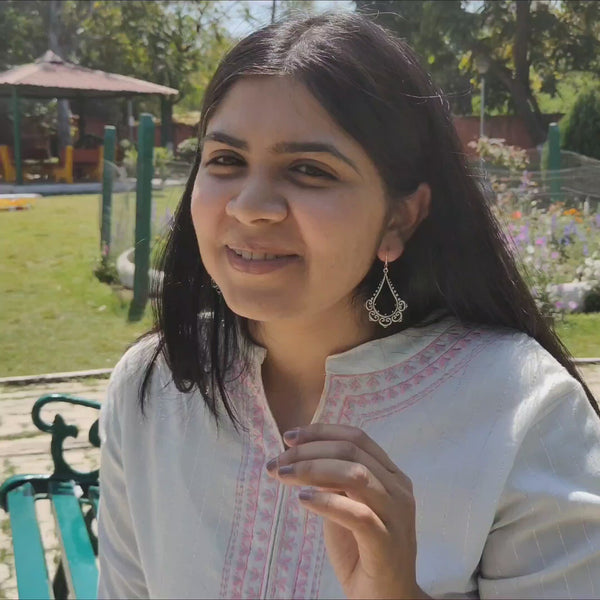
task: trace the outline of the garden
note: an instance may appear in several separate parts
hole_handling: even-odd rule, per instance
[[[97,195],[40,197],[31,210],[1,213],[0,252],[3,258],[0,280],[3,298],[0,314],[0,344],[3,349],[0,377],[112,367],[126,347],[152,325],[150,306],[141,321],[130,323],[126,317],[132,293],[112,277],[109,284],[99,280],[99,205]],[[555,201],[544,196],[536,174],[526,169],[531,165],[526,153],[496,140],[482,139],[479,152],[486,157],[487,189],[493,201],[491,205],[503,227],[503,231],[543,311],[556,322],[557,330],[570,351],[577,357],[600,356],[600,288],[600,214],[590,202],[571,196]],[[154,194],[155,249],[165,242],[162,235],[181,196],[182,187],[164,189]],[[134,199],[131,194],[115,194],[113,204],[122,221],[124,217],[118,208],[129,206],[129,217]]]

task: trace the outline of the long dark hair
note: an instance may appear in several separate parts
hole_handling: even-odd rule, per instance
[[[533,337],[582,384],[593,407],[599,413],[595,400],[578,373],[569,354],[538,309],[501,236],[500,230],[479,184],[470,171],[451,119],[448,103],[421,66],[410,47],[367,18],[350,12],[291,19],[264,27],[242,40],[223,58],[206,91],[201,116],[199,138],[205,135],[207,124],[229,89],[245,75],[288,76],[305,84],[334,120],[362,146],[379,170],[389,198],[398,200],[416,189],[420,182],[428,182],[432,190],[431,211],[409,242],[402,257],[390,265],[390,275],[399,294],[409,304],[402,325],[385,333],[394,334],[401,328],[418,326],[434,311],[441,309],[462,321],[512,328]],[[247,368],[246,340],[249,334],[247,320],[233,313],[213,285],[200,256],[190,213],[191,195],[202,154],[199,148],[163,257],[164,282],[155,304],[155,328],[146,335],[158,334],[158,343],[145,372],[140,392],[141,411],[156,359],[162,354],[170,368],[175,386],[181,391],[199,390],[218,425],[223,407],[236,428],[239,423],[235,407],[227,396],[225,384]],[[355,292],[355,299],[367,299],[378,284],[382,266],[376,261]]]

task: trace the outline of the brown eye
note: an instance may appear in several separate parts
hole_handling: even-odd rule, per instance
[[[229,167],[230,166],[237,166],[242,162],[237,158],[230,155],[222,155],[214,158],[210,160],[206,163],[207,166],[210,165]]]
[[[303,175],[311,177],[332,179],[336,179],[332,175],[318,168],[313,165],[307,164],[302,164],[295,167],[296,171]]]

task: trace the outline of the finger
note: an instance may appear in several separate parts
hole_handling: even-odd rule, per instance
[[[319,440],[329,440],[350,441],[383,465],[388,470],[394,473],[399,471],[399,469],[380,446],[362,430],[352,426],[336,424],[314,423],[303,427],[293,429],[284,433],[284,441],[291,446]]]
[[[350,530],[355,537],[362,557],[368,557],[372,559],[385,554],[391,539],[390,533],[385,524],[368,506],[351,498],[332,493],[314,490],[309,488],[300,490],[299,499],[305,508]]]
[[[396,506],[392,512],[392,504],[397,504],[378,479],[374,477],[368,468],[362,464],[339,460],[319,458],[315,460],[302,461],[280,467],[276,474],[279,480],[288,485],[295,485],[310,486],[345,492],[347,496],[365,504],[383,520],[387,520],[393,512],[401,514],[401,506]]]
[[[290,448],[268,463],[267,470],[273,475],[279,467],[292,464],[297,462],[325,458],[342,460],[354,463],[359,463],[367,467],[389,493],[393,493],[396,488],[403,483],[395,474],[393,474],[372,456],[348,440],[340,441],[318,441],[304,443]]]

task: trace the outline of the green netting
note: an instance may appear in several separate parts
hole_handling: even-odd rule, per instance
[[[483,167],[486,175],[505,185],[507,189],[517,191],[526,187],[531,191],[533,188],[532,199],[543,202],[562,201],[571,204],[582,204],[587,201],[595,206],[600,202],[600,161],[583,155],[568,151],[560,151],[560,158],[561,169],[556,170],[550,170],[542,168],[542,155],[536,150],[529,150],[528,154],[529,162],[527,169],[523,172],[499,168],[484,163]],[[553,182],[560,193],[553,195]]]
[[[119,255],[134,246],[135,240],[136,200],[136,179],[129,176],[125,167],[113,164],[108,164],[113,180],[113,187],[111,221],[111,242],[108,249],[108,255],[111,260],[116,260]],[[173,161],[168,164],[168,169],[163,172],[167,175],[165,179],[155,178],[153,184],[151,218],[152,246],[167,231],[170,226],[173,215],[180,200],[190,168],[189,164],[182,161]],[[99,223],[101,223],[102,201],[102,195],[99,199]]]

